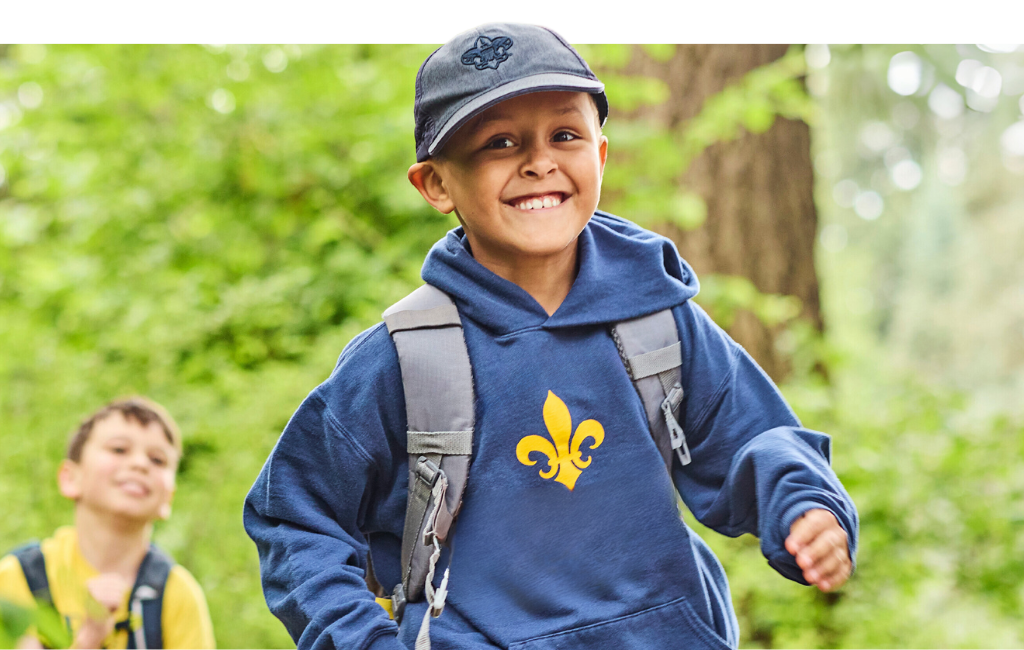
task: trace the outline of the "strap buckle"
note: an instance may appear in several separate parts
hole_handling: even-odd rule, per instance
[[[396,585],[391,596],[393,618],[396,624],[401,624],[407,601],[403,584],[399,581]]]
[[[419,456],[415,470],[416,476],[432,489],[441,473],[439,466],[425,456]]]
[[[675,417],[673,411],[682,401],[684,394],[681,384],[677,382],[669,392],[665,399],[661,404],[661,409],[670,435],[671,445],[682,465],[684,466],[690,463],[692,459],[686,441],[683,429]]]
[[[428,513],[422,541],[424,545],[428,546],[446,541],[452,518],[447,508],[445,500],[448,485],[447,476],[438,468],[433,478],[434,482],[431,491],[431,498],[433,502],[433,509]]]

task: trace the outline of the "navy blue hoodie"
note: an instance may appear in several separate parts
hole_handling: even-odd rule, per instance
[[[787,578],[806,584],[783,543],[794,520],[811,508],[825,508],[837,516],[855,554],[858,524],[855,507],[830,467],[830,437],[803,428],[764,372],[690,299],[698,292],[698,281],[669,240],[599,211],[579,236],[578,276],[563,304],[550,316],[528,293],[479,265],[470,253],[461,228],[433,246],[423,267],[423,279],[451,295],[459,308],[473,368],[477,400],[473,459],[464,504],[437,576],[451,560],[448,604],[429,629],[434,648],[613,649],[737,647],[738,631],[722,566],[679,517],[672,483],[700,522],[725,535],[755,534],[769,563]],[[400,551],[408,482],[405,405],[395,346],[382,324],[358,335],[342,353],[331,376],[308,396],[289,422],[246,499],[243,524],[258,546],[265,599],[301,648],[411,649],[424,612],[424,602],[409,603],[400,631],[365,587],[364,572],[369,547],[377,579],[389,591],[400,579]],[[684,401],[680,417],[693,459],[685,468],[676,459],[670,476],[652,439],[643,408],[609,333],[609,324],[671,307],[682,343]],[[575,476],[546,476],[542,453],[519,455],[516,448],[545,446],[530,436],[551,440],[544,409],[583,442],[590,463]]]

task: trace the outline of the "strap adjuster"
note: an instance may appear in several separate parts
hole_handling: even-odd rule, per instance
[[[425,456],[420,456],[417,461],[415,472],[417,477],[431,488],[433,488],[441,472],[440,467]]]
[[[403,584],[399,581],[396,585],[391,596],[393,618],[396,624],[400,624],[403,617],[405,608],[407,602]]]
[[[665,399],[661,404],[661,408],[670,436],[671,446],[675,451],[683,467],[691,462],[691,456],[686,441],[684,432],[674,415],[673,410],[681,403],[684,393],[681,384],[677,382],[669,392]]]

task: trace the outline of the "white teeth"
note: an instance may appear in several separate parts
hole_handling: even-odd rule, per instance
[[[554,207],[560,205],[562,201],[560,195],[548,195],[542,198],[544,199],[538,198],[528,199],[523,201],[516,205],[517,208],[523,210],[528,210]]]
[[[147,490],[142,484],[135,481],[127,481],[121,485],[123,489],[130,494],[138,496],[142,496],[146,494]]]

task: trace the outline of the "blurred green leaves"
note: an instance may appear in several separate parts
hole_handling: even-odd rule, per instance
[[[31,630],[49,648],[69,648],[72,641],[70,634],[62,618],[51,605],[38,601],[35,607],[27,609],[0,598],[0,648],[18,648],[18,641]]]
[[[4,88],[38,83],[44,98],[34,110],[22,106],[19,124],[0,132],[1,159],[10,183],[0,196],[5,250],[0,309],[32,313],[78,346],[150,368],[155,362],[173,372],[192,367],[190,360],[201,351],[248,369],[272,359],[298,359],[316,332],[401,294],[405,285],[371,282],[373,278],[415,277],[424,251],[450,224],[424,204],[400,174],[380,175],[378,169],[404,169],[412,160],[411,115],[406,100],[412,89],[395,78],[410,78],[424,48],[362,47],[335,48],[195,47],[51,47],[37,63],[4,68]],[[39,50],[26,54],[14,47],[15,59],[37,61]]]
[[[767,326],[772,327],[789,322],[801,313],[801,301],[794,296],[760,293],[750,280],[741,276],[730,276],[718,274],[710,274],[701,278],[701,291],[698,295],[697,301],[708,311],[717,324],[726,329],[731,327],[739,310],[745,310],[752,313]]]
[[[773,124],[777,116],[813,123],[813,105],[799,79],[805,72],[806,67],[801,48],[791,47],[783,57],[767,65],[754,69],[741,80],[708,99],[697,116],[684,125],[677,141],[687,164],[711,145],[736,139],[744,130],[757,134],[767,131]]]
[[[606,94],[610,97],[614,97],[614,105],[617,112],[632,112],[641,106],[661,104],[668,100],[670,92],[666,83],[661,79],[609,72],[601,75],[606,87]]]
[[[603,185],[609,211],[625,215],[643,225],[672,224],[686,231],[699,227],[706,218],[706,206],[697,194],[681,188],[680,181],[693,160],[715,143],[733,141],[745,132],[757,134],[767,131],[778,117],[813,122],[814,107],[800,80],[807,70],[801,47],[791,47],[784,56],[769,64],[755,69],[705,102],[696,116],[671,128],[650,118],[609,120],[606,128],[614,163],[606,167]],[[621,73],[636,51],[632,47],[616,45],[592,45],[583,48],[591,64],[600,69],[610,101],[618,113],[631,113],[644,106],[657,106],[669,100],[670,91],[662,79]],[[674,45],[646,45],[638,48],[657,61],[667,61],[675,52]]]

